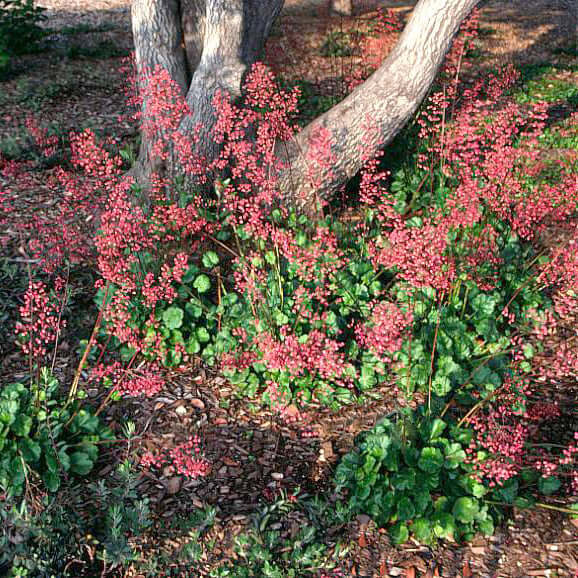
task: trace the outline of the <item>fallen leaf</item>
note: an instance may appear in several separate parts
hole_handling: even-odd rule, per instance
[[[368,544],[364,533],[361,533],[358,539],[359,546],[362,548],[366,548]]]
[[[366,525],[370,522],[371,518],[368,515],[364,514],[359,514],[356,518],[356,519],[361,526]]]
[[[236,461],[232,459],[227,456],[224,456],[222,460],[225,465],[232,467],[237,467],[240,465],[239,462]]]
[[[182,484],[182,478],[179,476],[175,476],[168,479],[166,483],[166,487],[168,495],[173,495],[179,492],[181,488]]]
[[[189,400],[191,404],[194,407],[200,410],[201,410],[205,409],[205,405],[203,401],[201,399],[197,398],[193,398]]]

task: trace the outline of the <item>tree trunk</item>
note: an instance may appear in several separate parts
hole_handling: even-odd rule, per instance
[[[211,158],[215,153],[211,132],[214,124],[213,99],[217,90],[223,90],[234,96],[239,95],[244,72],[259,58],[271,27],[282,7],[284,0],[133,0],[132,10],[133,34],[135,43],[137,69],[140,77],[157,66],[165,68],[182,89],[192,114],[186,117],[180,129],[184,134],[190,134],[193,129],[199,132],[197,154]],[[150,144],[143,133],[135,176],[145,180],[151,171],[159,168],[150,154]],[[146,102],[142,105],[146,111]]]
[[[310,124],[296,136],[295,141],[280,148],[279,153],[287,161],[287,167],[280,176],[280,188],[287,201],[305,208],[310,207],[317,195],[326,198],[358,172],[364,162],[392,139],[412,116],[427,93],[462,22],[479,0],[420,0],[393,51],[375,73],[341,102]],[[140,73],[159,65],[165,68],[182,89],[192,113],[179,129],[186,134],[192,134],[193,129],[199,136],[195,154],[212,159],[216,152],[211,133],[214,123],[213,99],[217,90],[224,90],[235,96],[240,93],[243,76],[250,65],[258,59],[273,23],[282,8],[283,0],[133,0],[132,14],[137,66]],[[309,181],[310,171],[308,166],[312,142],[320,131],[329,131],[332,137],[332,166],[324,169],[321,187],[314,191]],[[146,175],[157,168],[149,153],[150,146],[144,134],[138,161],[136,175]]]
[[[158,67],[165,69],[185,94],[190,81],[190,75],[188,74],[187,57],[183,44],[183,33],[179,2],[175,0],[133,0],[132,9],[132,27],[135,40],[135,58],[140,82],[142,82],[147,72],[151,72]],[[139,154],[139,160],[134,171],[136,179],[146,181],[149,174],[160,169],[160,162],[151,154],[151,144],[146,135],[141,134],[141,144]],[[147,102],[143,102],[143,111],[146,111]]]
[[[376,72],[341,102],[313,121],[296,136],[296,141],[278,152],[284,154],[289,168],[281,176],[281,187],[288,199],[295,204],[303,206],[310,205],[315,197],[327,198],[360,170],[365,162],[392,140],[414,114],[427,93],[460,26],[479,0],[421,0],[417,5],[395,48]],[[307,178],[311,141],[320,130],[329,130],[332,136],[332,155],[334,162],[324,172],[321,189],[312,190]]]

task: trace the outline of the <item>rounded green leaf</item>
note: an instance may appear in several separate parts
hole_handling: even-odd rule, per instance
[[[211,268],[215,266],[219,263],[219,258],[216,252],[212,251],[208,251],[203,255],[202,260],[203,265],[207,268]]]
[[[164,324],[167,328],[172,330],[180,328],[182,326],[183,320],[184,315],[183,310],[176,306],[172,306],[167,309],[163,311],[162,318]]]
[[[22,437],[27,437],[32,427],[32,419],[29,415],[21,414],[16,417],[15,421],[11,424],[11,429],[15,435]]]
[[[93,466],[93,462],[86,453],[82,452],[75,452],[70,455],[70,463],[71,471],[79,475],[84,475],[88,474],[91,470]]]
[[[493,521],[491,517],[487,517],[486,519],[479,522],[478,523],[478,527],[479,531],[485,535],[490,536],[493,534],[495,529]]]
[[[201,304],[191,300],[185,305],[185,309],[188,315],[196,319],[202,316],[203,310]]]
[[[408,497],[404,497],[399,500],[397,508],[397,513],[399,521],[404,521],[411,520],[415,515],[415,508],[412,501]]]
[[[430,447],[426,447],[422,449],[418,463],[419,468],[428,473],[435,473],[440,470],[444,462],[444,458],[442,452],[438,448]]]
[[[438,397],[442,397],[448,394],[451,390],[451,382],[449,378],[443,375],[439,375],[434,378],[432,385],[432,390]]]
[[[411,489],[415,486],[416,479],[415,470],[407,468],[400,472],[396,473],[391,476],[391,484],[394,489],[400,491]]]
[[[40,458],[42,452],[41,447],[37,442],[30,438],[24,438],[18,442],[18,447],[22,456],[29,466],[30,465],[36,463]]]
[[[471,523],[479,512],[478,503],[475,499],[468,497],[462,497],[457,499],[452,510],[454,516],[458,520],[464,523]]]
[[[456,526],[454,517],[450,514],[446,512],[441,512],[435,516],[435,520],[432,528],[435,536],[439,538],[444,538],[448,540],[453,540],[456,532]]]
[[[196,277],[193,283],[193,287],[200,293],[206,293],[211,288],[211,283],[209,278],[206,274],[202,274]]]
[[[536,504],[536,499],[532,496],[519,496],[515,498],[514,503],[515,506],[520,509],[527,509],[532,507]]]
[[[514,500],[517,495],[518,491],[519,484],[517,478],[510,478],[500,486],[497,486],[494,493],[498,500],[511,504]]]
[[[430,441],[440,437],[447,425],[442,419],[436,418],[431,422],[429,436]]]
[[[550,495],[556,492],[560,488],[561,484],[560,480],[554,476],[547,477],[541,477],[538,481],[538,488],[541,493],[545,495]]]
[[[409,533],[408,529],[406,525],[401,523],[397,523],[392,527],[390,531],[390,535],[392,540],[395,544],[401,544],[406,542],[409,538]]]
[[[464,462],[466,458],[466,454],[461,445],[457,443],[452,443],[446,448],[445,455],[445,467],[449,469],[454,469],[458,467],[460,463]]]
[[[200,343],[208,343],[210,340],[210,334],[206,328],[204,327],[198,327],[195,333],[197,338]]]
[[[195,354],[199,353],[200,349],[200,344],[198,340],[194,337],[192,337],[187,340],[186,344],[185,349],[188,354]]]
[[[43,477],[43,480],[45,484],[47,489],[51,492],[56,492],[60,486],[60,478],[55,472],[51,471],[46,471]]]
[[[412,524],[411,528],[415,537],[419,542],[424,543],[428,543],[431,541],[432,533],[432,527],[430,521],[425,518],[418,518]]]

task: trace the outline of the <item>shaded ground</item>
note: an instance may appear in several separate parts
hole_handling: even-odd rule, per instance
[[[179,540],[165,521],[188,517],[193,509],[206,504],[218,505],[218,523],[212,532],[219,541],[213,557],[228,555],[231,536],[241,531],[272,494],[301,487],[303,491],[316,492],[326,486],[338,457],[350,449],[355,436],[391,410],[395,401],[385,389],[382,398],[362,408],[343,408],[337,416],[323,409],[314,427],[303,432],[278,424],[270,413],[254,410],[236,400],[232,388],[220,379],[199,371],[189,374],[174,374],[170,390],[152,401],[114,405],[109,416],[113,424],[121,424],[130,416],[137,424],[137,431],[148,449],[177,443],[194,431],[200,431],[213,468],[208,480],[190,482],[146,474],[140,486],[151,498],[159,515],[157,546],[170,551]],[[131,47],[128,1],[124,0],[44,0],[40,3],[49,8],[47,25],[55,30],[42,53],[21,58],[12,77],[0,84],[0,150],[10,158],[26,154],[30,146],[23,127],[27,116],[36,115],[64,132],[89,127],[133,144],[136,127],[124,117],[123,62]],[[411,575],[412,567],[420,576],[571,576],[578,572],[578,530],[576,522],[559,513],[537,510],[513,512],[511,521],[488,540],[479,540],[464,548],[448,546],[433,550],[409,545],[401,549],[389,546],[387,536],[362,519],[347,529],[355,545],[350,573],[357,576]],[[356,66],[356,57],[323,56],[323,47],[332,31],[355,31],[363,28],[376,2],[360,2],[356,19],[329,18],[323,1],[287,0],[284,13],[267,46],[268,59],[290,81],[306,82],[310,90],[307,99],[321,110],[341,94],[340,78],[345,68]],[[541,0],[489,1],[482,12],[479,67],[490,67],[509,62],[519,65],[543,63],[571,65],[572,57],[560,49],[567,47],[573,24],[564,3]],[[30,201],[33,206],[54,201],[45,186],[46,173],[38,172]],[[576,384],[567,384],[551,394],[570,404],[575,403]],[[404,19],[412,8],[405,2],[386,2]],[[555,73],[566,82],[577,83],[576,67]],[[2,361],[4,373],[10,370],[15,359],[10,356]],[[106,465],[100,474],[105,476],[111,469]]]

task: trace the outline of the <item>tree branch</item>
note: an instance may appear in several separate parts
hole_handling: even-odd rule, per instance
[[[365,161],[389,143],[414,114],[427,93],[460,26],[479,0],[419,0],[395,48],[377,71],[341,102],[313,121],[298,134],[294,142],[279,150],[289,166],[280,177],[281,189],[289,201],[303,208],[311,205],[316,195],[326,199],[361,169]],[[322,190],[312,190],[307,178],[308,151],[312,138],[320,128],[329,130],[333,138],[332,152],[336,159],[333,166],[324,171]]]

